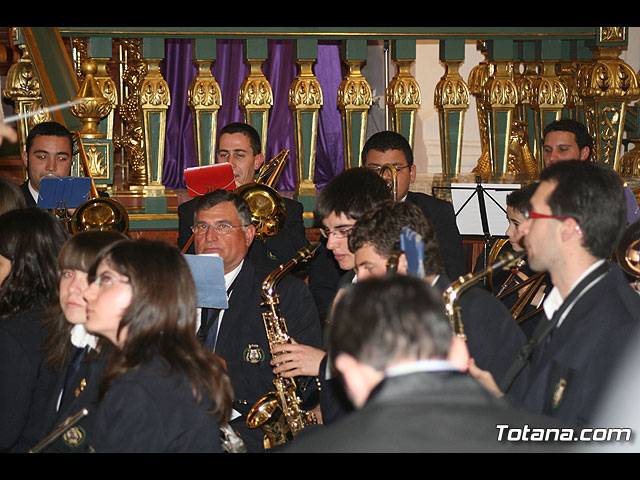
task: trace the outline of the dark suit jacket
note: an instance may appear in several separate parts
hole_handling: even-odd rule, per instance
[[[88,408],[90,415],[80,423],[80,435],[69,438],[64,436],[60,437],[44,451],[48,453],[87,452],[89,447],[86,436],[86,432],[91,430],[98,402],[99,389],[106,360],[103,356],[92,350],[81,364],[74,385],[71,389],[70,399],[57,410],[58,400],[64,385],[68,364],[58,371],[53,371],[43,364],[38,380],[37,390],[35,395],[33,412],[30,416],[20,441],[12,451],[17,452],[26,452],[47,436],[69,417],[79,412],[84,408]],[[69,348],[76,349],[71,344]]]
[[[450,202],[422,193],[412,192],[408,192],[406,200],[416,205],[422,210],[424,214],[433,224],[437,239],[441,256],[444,263],[446,273],[449,278],[457,278],[466,273],[465,259],[461,235],[457,226],[455,214],[453,206]]]
[[[42,348],[44,339],[46,335],[46,329],[41,323],[41,311],[30,310],[0,320],[0,451],[9,451],[18,441],[26,425],[33,403],[39,373],[44,355]]]
[[[211,406],[210,401],[204,400],[198,405],[194,399],[188,377],[182,371],[173,371],[169,374],[168,364],[160,358],[155,358],[149,362],[125,373],[114,379],[107,392],[95,411],[95,418],[91,429],[87,432],[88,442],[96,452],[146,452],[150,453],[199,452],[221,452],[220,433],[216,417],[207,411]]]
[[[255,239],[249,250],[248,256],[255,264],[263,266],[272,270],[292,259],[301,248],[309,244],[306,238],[306,232],[303,220],[303,208],[302,203],[283,197],[286,208],[286,222],[284,227],[276,236],[262,240]],[[179,230],[178,245],[180,249],[184,248],[192,234],[191,227],[193,225],[195,206],[198,198],[194,198],[178,206],[179,224]],[[305,269],[306,265],[302,264],[294,270],[298,272]],[[195,254],[193,243],[186,253]]]
[[[460,295],[457,304],[461,309],[461,317],[467,339],[468,351],[479,367],[492,373],[497,382],[504,376],[526,339],[524,334],[503,303],[498,300],[482,288],[475,286],[464,292]],[[435,286],[444,292],[451,282],[445,277],[440,275]]]
[[[250,260],[246,259],[235,281],[228,308],[224,314],[217,339],[215,352],[225,360],[234,391],[235,398],[234,407],[243,416],[235,423],[250,452],[261,445],[263,435],[261,429],[248,430],[244,425],[248,412],[261,397],[274,389],[270,348],[262,316],[266,310],[262,306],[262,283],[271,271],[255,266]],[[321,348],[320,325],[312,296],[304,282],[294,277],[287,275],[278,282],[275,290],[279,296],[279,315],[285,319],[289,335],[298,343]]]
[[[562,323],[553,334],[548,345],[544,342],[535,351],[529,363],[529,367],[521,373],[507,395],[510,400],[533,412],[551,415],[571,424],[589,425],[605,386],[617,367],[618,358],[637,328],[640,314],[640,297],[626,282],[618,264],[610,264],[610,272],[578,300]]]
[[[362,453],[469,452],[505,452],[517,450],[517,445],[506,441],[498,442],[498,424],[506,424],[513,428],[527,424],[532,428],[558,424],[536,415],[514,409],[506,402],[493,396],[468,375],[453,371],[432,373],[421,372],[385,378],[373,391],[363,408],[347,415],[336,423],[328,426],[311,427],[302,431],[284,451],[295,453],[305,452]]]

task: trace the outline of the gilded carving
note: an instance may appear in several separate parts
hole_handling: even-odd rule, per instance
[[[259,109],[270,108],[273,104],[273,93],[270,84],[262,72],[261,67],[263,60],[248,60],[250,67],[250,73],[241,85],[239,93],[239,104],[242,108],[249,109]]]
[[[323,103],[322,89],[316,78],[297,77],[289,91],[289,104],[294,107],[311,107],[315,108],[320,107]]]
[[[73,100],[80,100],[82,103],[75,104],[70,107],[71,113],[78,118],[82,124],[81,135],[88,138],[103,138],[105,135],[99,131],[98,124],[102,118],[108,115],[113,108],[113,104],[103,96],[100,88],[94,78],[94,75],[97,71],[97,65],[95,61],[91,59],[87,59],[83,61],[81,66],[84,78],[77,95]]]
[[[466,83],[458,73],[456,67],[455,72],[447,72],[436,85],[434,101],[435,106],[446,109],[452,107],[467,108],[469,104],[469,88]]]
[[[626,41],[626,27],[600,27],[600,42],[604,43],[613,42],[622,42]]]
[[[352,107],[370,107],[372,104],[372,92],[369,84],[364,77],[360,78],[349,76],[343,80],[339,87],[337,101],[339,107],[347,108]]]
[[[140,101],[141,107],[167,107],[170,103],[170,93],[169,86],[160,73],[159,68],[156,62],[150,62],[148,66],[148,73],[145,77],[141,87]]]
[[[593,61],[583,64],[578,71],[576,88],[582,97],[603,97],[608,96],[633,97],[640,95],[640,91],[635,73],[632,68],[617,56],[621,49],[608,47],[597,50]]]
[[[108,176],[108,166],[105,158],[101,151],[95,145],[91,145],[86,151],[90,172],[91,170],[91,176],[95,178],[100,177],[104,177]]]
[[[617,147],[617,139],[621,112],[619,107],[613,105],[609,105],[602,108],[602,119],[601,139],[602,159],[605,164],[609,166],[613,164],[615,158]]]
[[[219,85],[213,77],[211,79],[197,78],[188,91],[188,105],[193,108],[204,107],[221,106],[221,91]]]
[[[411,62],[402,62],[398,62],[398,71],[390,83],[387,89],[387,104],[394,106],[411,107],[419,107],[421,103],[421,92],[418,83],[410,73],[409,69]]]

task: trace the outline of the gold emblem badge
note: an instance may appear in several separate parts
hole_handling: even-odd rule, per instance
[[[81,427],[76,426],[66,431],[62,438],[64,442],[67,446],[75,448],[81,445],[85,439],[86,435],[84,429]]]
[[[87,382],[86,383],[86,378],[83,378],[81,381],[79,386],[75,390],[75,395],[77,398],[79,394],[83,391],[86,386]]]
[[[556,385],[554,390],[553,397],[552,408],[555,409],[558,407],[562,399],[567,383],[565,379],[560,379]]]
[[[243,357],[244,361],[251,363],[260,363],[264,358],[264,353],[260,346],[255,344],[249,344],[243,353]]]

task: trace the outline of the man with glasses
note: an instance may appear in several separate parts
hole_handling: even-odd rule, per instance
[[[606,261],[617,246],[625,228],[626,218],[623,188],[618,176],[612,170],[584,161],[561,161],[543,170],[540,183],[532,197],[525,222],[520,226],[531,269],[549,272],[553,288],[543,303],[546,318],[540,320],[531,338],[498,386],[487,373],[472,368],[470,372],[498,396],[506,395],[508,399],[534,412],[557,417],[570,424],[588,425],[627,342],[636,329],[640,308],[640,298],[630,287],[617,263]]]
[[[456,219],[453,207],[451,203],[423,193],[409,191],[410,186],[416,179],[416,167],[411,146],[401,134],[391,131],[383,131],[375,134],[369,138],[365,144],[361,155],[362,165],[377,172],[386,164],[392,164],[397,169],[397,200],[410,202],[418,205],[426,217],[431,221],[434,226],[447,275],[453,279],[465,274],[466,270],[462,240],[456,223]]]
[[[232,163],[236,188],[254,181],[256,172],[262,165],[265,159],[261,149],[261,143],[259,134],[253,127],[245,123],[236,122],[224,126],[219,133],[217,159],[219,163]],[[255,263],[262,264],[269,268],[274,269],[293,258],[297,251],[308,244],[302,215],[303,207],[301,203],[283,196],[286,210],[286,221],[284,226],[278,234],[269,238],[254,241],[249,250],[249,256]],[[191,228],[193,221],[196,198],[183,203],[178,207],[179,223],[179,231],[178,244],[181,249],[186,245],[192,234]],[[194,253],[193,245],[186,253]]]
[[[217,190],[198,198],[195,209],[194,240],[196,254],[217,254],[223,259],[225,282],[227,288],[228,308],[221,311],[203,310],[197,335],[204,344],[220,357],[231,379],[235,395],[232,426],[237,430],[247,446],[248,451],[261,451],[264,432],[260,428],[251,430],[245,426],[246,416],[253,405],[265,394],[273,390],[275,377],[270,364],[271,354],[262,315],[266,310],[260,305],[263,301],[261,286],[271,270],[253,263],[247,256],[255,235],[255,228],[251,221],[251,212],[246,201],[232,192]],[[285,318],[289,334],[297,341],[313,347],[320,347],[320,325],[312,296],[303,281],[288,275],[280,280],[276,289],[279,299],[280,314]],[[310,395],[314,380],[306,393]]]

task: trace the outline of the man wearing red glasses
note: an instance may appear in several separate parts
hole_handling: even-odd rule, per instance
[[[626,216],[623,188],[615,172],[588,162],[576,161],[562,161],[548,167],[541,173],[541,181],[531,199],[526,221],[521,226],[530,266],[537,271],[548,271],[554,287],[543,303],[546,319],[541,320],[529,343],[525,346],[499,386],[486,373],[472,367],[471,373],[496,393],[534,412],[557,417],[574,425],[588,425],[628,339],[636,329],[640,310],[640,297],[630,287],[617,264],[606,261],[618,244],[626,225]]]

